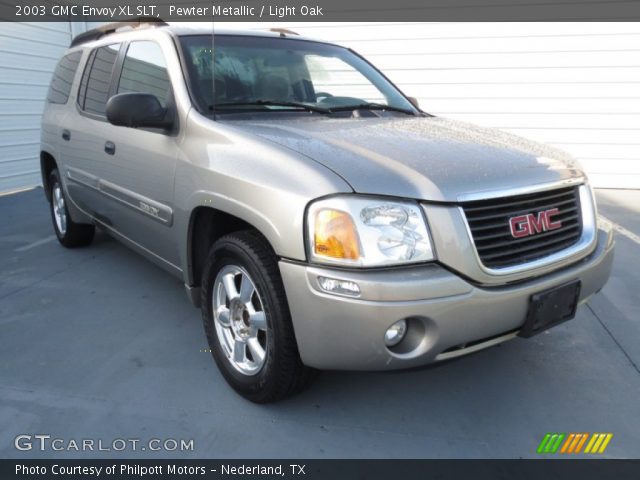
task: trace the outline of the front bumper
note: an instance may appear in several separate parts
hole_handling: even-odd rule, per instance
[[[306,365],[322,369],[353,370],[386,370],[412,367],[469,353],[515,337],[525,320],[530,295],[578,278],[582,283],[580,302],[584,303],[605,284],[610,274],[613,258],[613,237],[610,229],[599,229],[596,249],[587,257],[578,262],[551,273],[512,285],[486,288],[472,284],[441,266],[436,264],[391,270],[364,271],[342,270],[313,266],[281,260],[280,268],[291,312],[300,355]],[[321,290],[317,279],[319,275],[358,283],[362,292],[359,299],[328,294]],[[406,339],[392,352],[384,343],[384,332],[399,319],[410,319]]]

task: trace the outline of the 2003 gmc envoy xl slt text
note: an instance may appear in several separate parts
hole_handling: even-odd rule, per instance
[[[517,337],[528,337],[575,316],[576,308],[601,289],[610,275],[614,244],[610,226],[597,219],[594,197],[585,175],[567,154],[514,136],[428,115],[363,58],[347,48],[302,38],[289,31],[241,33],[139,21],[128,25],[112,24],[76,36],[54,73],[42,126],[41,168],[56,235],[65,248],[90,244],[96,225],[183,280],[193,302],[201,308],[205,331],[214,359],[230,386],[253,402],[276,401],[304,388],[318,369],[381,370],[412,367],[460,356]]]

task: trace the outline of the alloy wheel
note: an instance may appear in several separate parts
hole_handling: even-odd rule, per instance
[[[52,206],[54,217],[58,230],[63,237],[66,233],[67,227],[67,215],[65,206],[65,202],[62,190],[60,184],[56,183],[53,188],[52,197]]]
[[[221,269],[216,277],[213,287],[213,313],[215,326],[220,345],[230,364],[242,374],[250,376],[258,374],[265,362],[267,351],[267,327],[266,316],[261,298],[250,275],[244,268],[234,265],[227,265]]]

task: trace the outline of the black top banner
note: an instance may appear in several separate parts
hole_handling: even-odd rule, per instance
[[[219,1],[187,0],[83,0],[0,0],[0,21],[124,21],[143,16],[175,22],[180,21],[198,22],[205,21],[228,22],[234,21],[251,22],[269,21],[296,22],[378,22],[471,21],[629,21],[640,20],[640,0],[389,0],[223,0]]]
[[[463,479],[467,480],[574,479],[587,480],[594,479],[637,480],[640,464],[637,460],[376,460],[293,460],[101,460],[97,461],[81,460],[0,460],[0,476],[1,480],[18,479],[43,480],[94,479],[127,480],[188,479],[219,480],[225,479],[286,480],[364,480]]]

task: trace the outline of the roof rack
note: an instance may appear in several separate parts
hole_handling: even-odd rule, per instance
[[[136,29],[141,27],[162,26],[167,26],[167,23],[160,19],[152,17],[137,17],[127,21],[110,23],[82,33],[74,37],[71,42],[70,47],[73,47],[96,40],[124,28]]]
[[[279,33],[281,38],[282,37],[286,37],[286,35],[294,35],[298,36],[300,35],[296,32],[285,28],[271,28],[268,30],[272,32]]]

